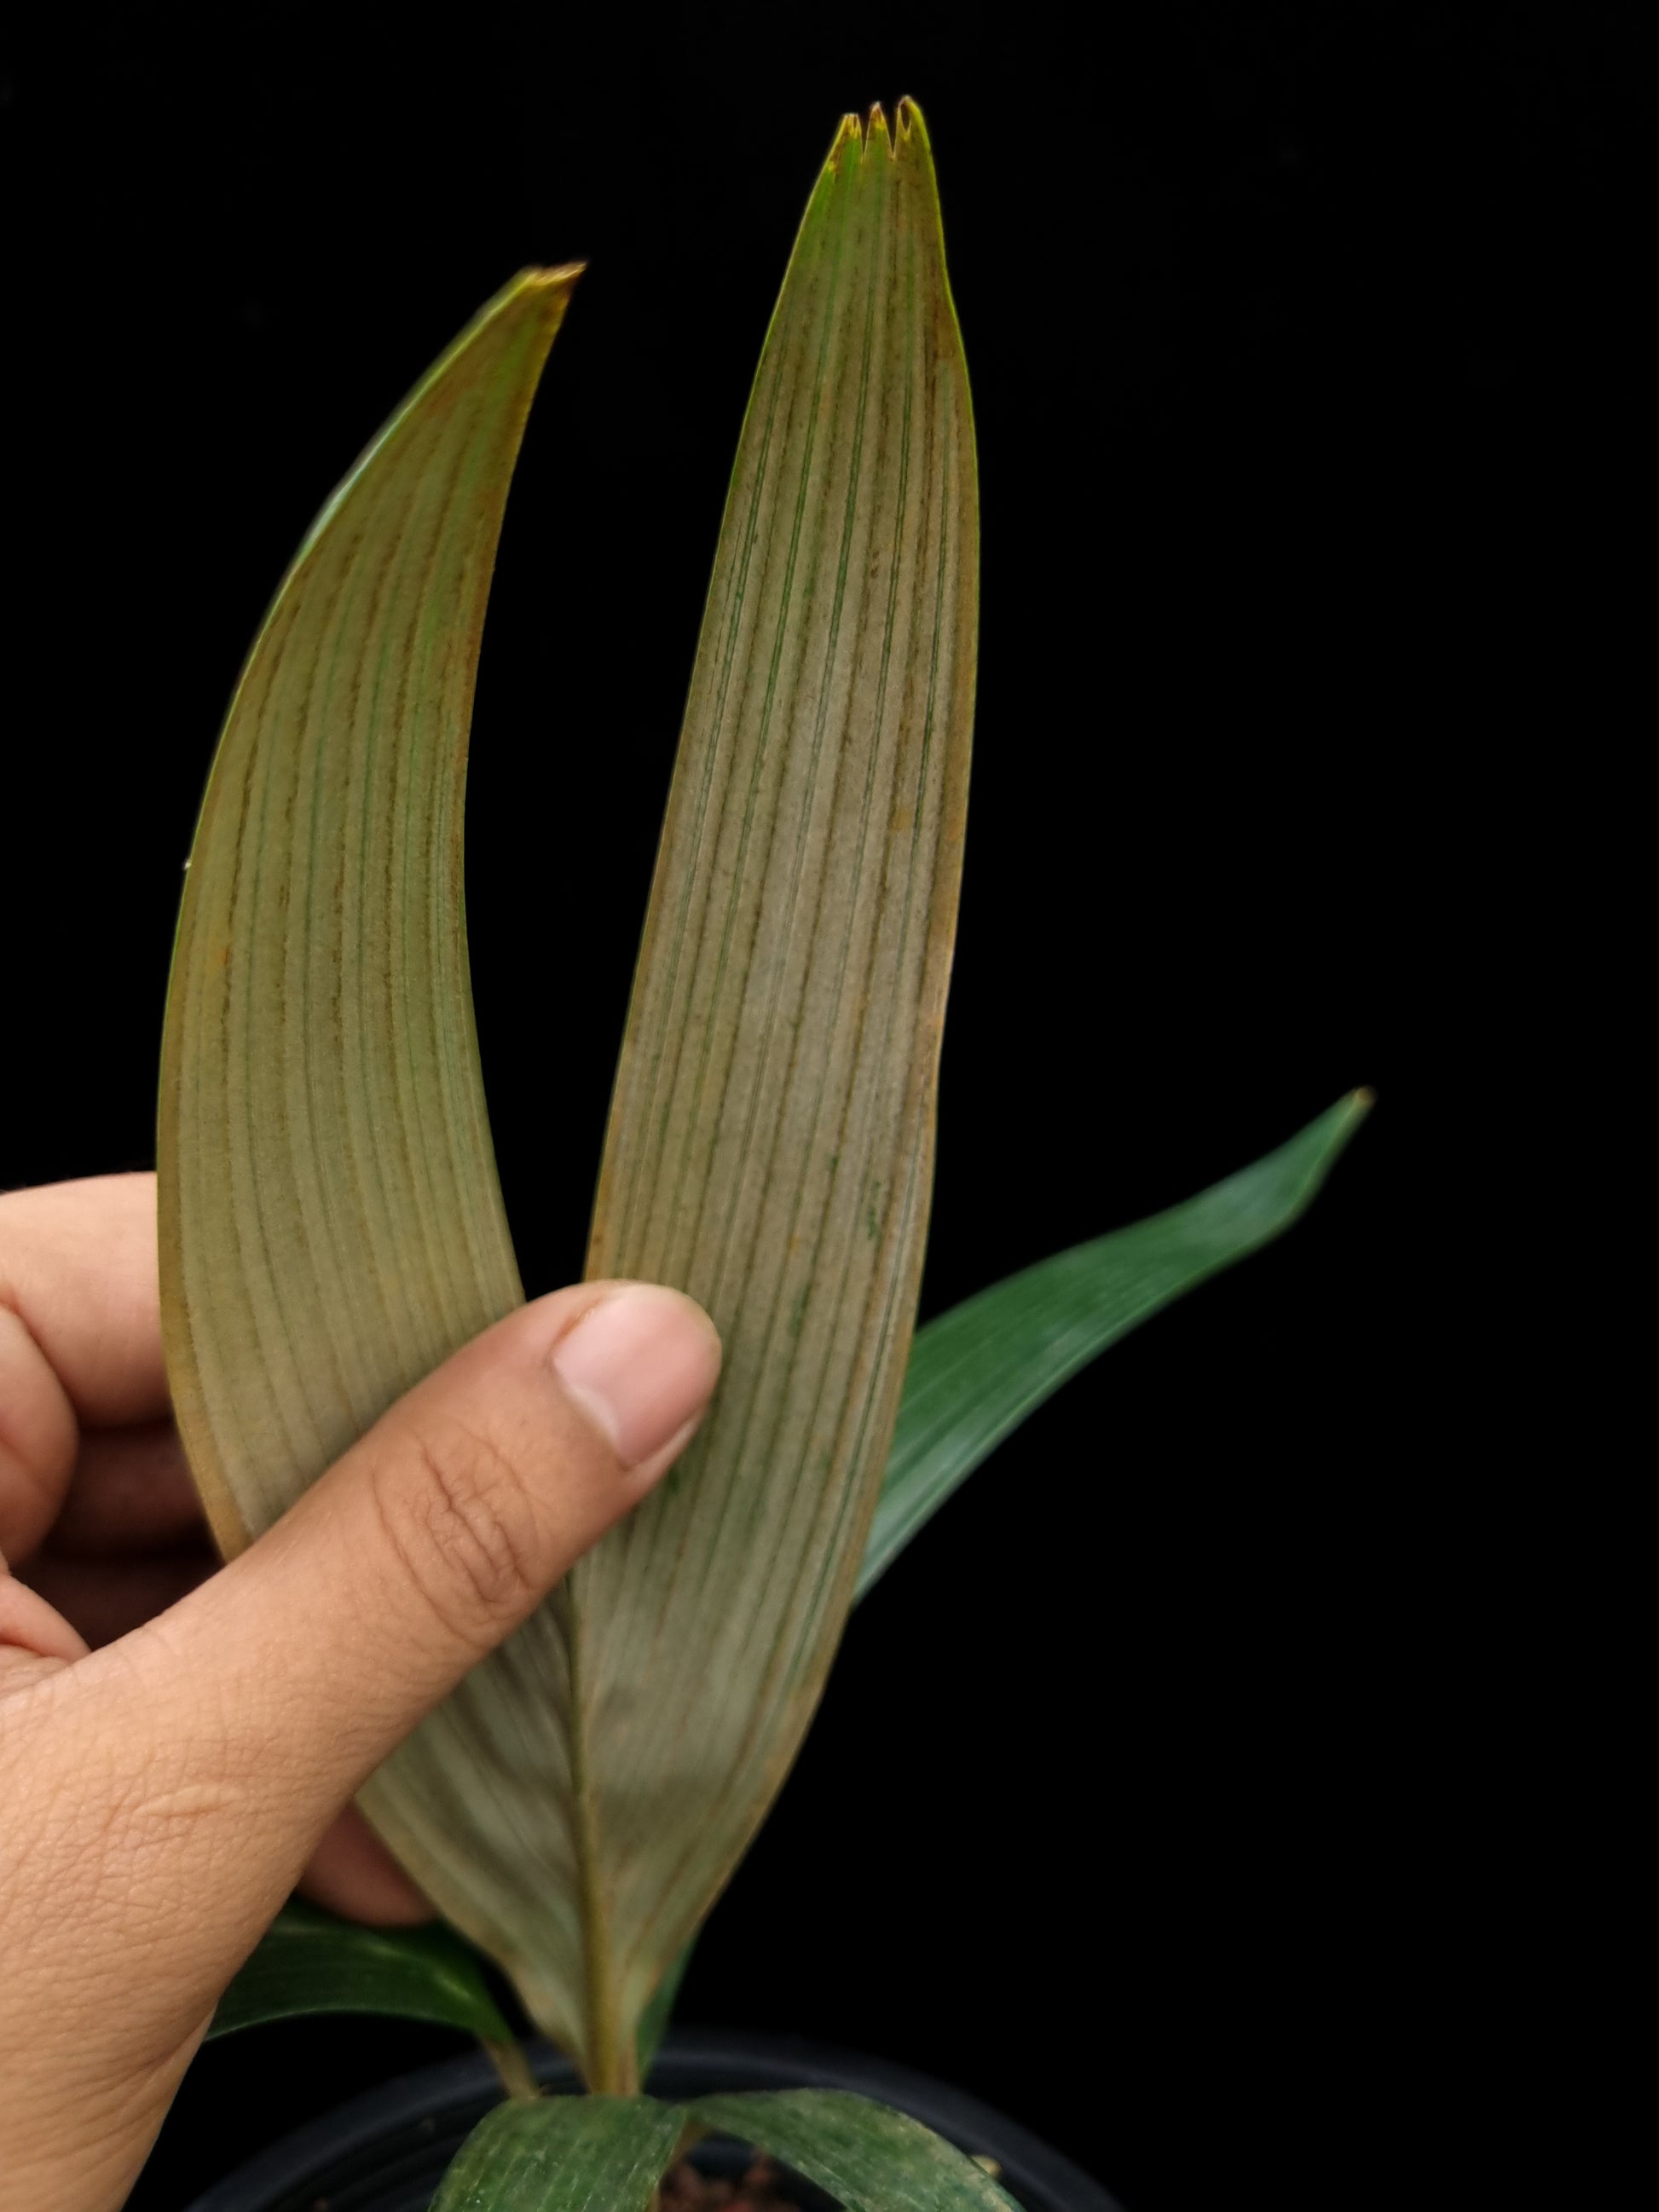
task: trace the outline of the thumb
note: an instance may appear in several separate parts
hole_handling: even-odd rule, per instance
[[[605,1282],[565,1291],[524,1307],[465,1347],[392,1407],[264,1537],[187,1597],[128,1636],[88,1656],[50,1657],[0,1701],[0,1863],[18,1871],[0,1890],[0,2072],[9,2083],[40,2077],[40,2096],[4,2130],[14,2186],[0,2180],[0,2207],[46,2201],[15,2178],[58,2142],[56,2114],[74,2111],[91,2160],[131,2178],[218,1995],[295,1881],[323,1829],[384,1756],[664,1473],[689,1439],[716,1382],[721,1352],[712,1323],[689,1298],[651,1286]],[[118,2203],[113,2183],[75,2202]]]
[[[339,1805],[464,1674],[520,1624],[563,1574],[672,1464],[701,1419],[720,1370],[720,1340],[702,1309],[674,1291],[635,1283],[586,1284],[537,1301],[488,1330],[399,1401],[265,1535],[191,1595],[127,1640],[129,1661],[167,1676],[166,1709],[177,1716],[176,1753],[216,1772],[229,1751],[236,1777],[259,1801],[258,1828],[284,1856],[302,1859]]]

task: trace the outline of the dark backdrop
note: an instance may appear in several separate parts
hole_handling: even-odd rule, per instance
[[[1503,1543],[1480,1406],[1442,1393],[1466,1362],[1498,1100],[1549,1048],[1498,1038],[1517,994],[1562,996],[1545,850],[1515,824],[1539,726],[1600,727],[1605,653],[1629,605],[1610,568],[1639,392],[1652,378],[1638,277],[1652,188],[1653,21],[1613,6],[1161,5],[1092,31],[1031,4],[972,24],[961,9],[577,11],[477,3],[437,23],[300,7],[62,12],[52,40],[18,48],[4,81],[11,528],[24,560],[7,649],[7,1181],[149,1164],[158,1027],[179,876],[219,716],[252,629],[304,526],[369,433],[471,311],[524,262],[591,259],[538,404],[507,523],[479,690],[469,830],[469,902],[483,1042],[507,1200],[533,1291],[577,1268],[609,1077],[733,440],[791,234],[840,110],[915,93],[932,126],[981,443],[984,598],[975,778],[925,1311],[1054,1249],[1169,1203],[1261,1153],[1358,1081],[1381,1103],[1310,1218],[1285,1242],[1127,1340],[1000,1451],[857,1615],[817,1727],[768,1828],[715,1913],[684,1996],[687,2018],[829,2037],[946,2075],[1048,2134],[1141,2211],[1393,2202],[1474,2094],[1470,2053],[1496,1878],[1470,1824],[1506,1723],[1472,1603]],[[160,2212],[301,2113],[451,2045],[441,2034],[345,2025],[276,2028],[201,2060],[134,2205]]]

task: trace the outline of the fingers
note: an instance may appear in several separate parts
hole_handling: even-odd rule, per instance
[[[270,1533],[182,1603],[116,1648],[144,1698],[163,1697],[183,1763],[198,1757],[218,1776],[230,1759],[242,1790],[262,1808],[245,1826],[290,1881],[329,1820],[412,1725],[521,1620],[565,1571],[665,1472],[703,1411],[719,1371],[719,1339],[702,1310],[676,1293],[644,1285],[587,1285],[536,1302],[487,1332],[401,1401]]]
[[[0,1195],[0,1547],[19,1559],[34,1549],[52,1522],[75,1466],[78,1428],[154,1421],[165,1415],[168,1403],[160,1335],[154,1176],[131,1175],[95,1178]]]
[[[299,1885],[301,1894],[328,1910],[372,1926],[409,1926],[434,1919],[434,1907],[392,1857],[355,1807],[348,1807],[324,1834]]]
[[[88,1430],[82,1434],[72,1478],[47,1540],[52,1553],[106,1559],[124,1553],[159,1551],[207,1537],[201,1507],[175,1427],[168,1419],[112,1431]]]
[[[630,1285],[591,1285],[536,1302],[487,1332],[398,1404],[264,1537],[170,1609],[102,1651],[0,1655],[0,1864],[28,1867],[27,1885],[0,1884],[0,2078],[21,2065],[35,2021],[52,2008],[74,2027],[46,2069],[51,2089],[20,2141],[58,2143],[70,2127],[118,2145],[130,2172],[224,1988],[356,1787],[405,1733],[668,1468],[699,1419],[719,1372],[719,1342],[706,1316],[676,1293]],[[319,1879],[363,1888],[377,1881],[363,1837],[347,1829],[323,1851]],[[11,1619],[38,1653],[52,1629],[40,1595],[0,1577],[0,1637]],[[415,1911],[416,1901],[381,1884],[377,1917]]]
[[[52,1662],[74,1661],[86,1655],[88,1644],[46,1598],[7,1572],[3,1559],[0,1557],[0,1692],[21,1676],[15,1662],[29,1658]],[[30,1676],[37,1670],[27,1667]]]
[[[0,1194],[0,1301],[21,1314],[62,1384],[80,1420],[97,1425],[113,1425],[157,1419],[169,1405],[160,1334],[155,1176],[148,1173],[106,1176]]]
[[[9,1617],[19,1645],[42,1656],[71,1659],[112,1643],[179,1601],[218,1565],[175,1427],[167,1420],[114,1431],[88,1431],[82,1440],[72,1480],[46,1546],[18,1575],[46,1603],[0,1598],[0,1636]],[[374,1926],[402,1926],[430,1920],[434,1909],[352,1806],[325,1832],[301,1882],[301,1893],[334,1911]]]
[[[128,1633],[197,1587],[217,1565],[174,1426],[167,1420],[117,1431],[89,1431],[83,1436],[70,1484],[45,1544],[15,1562],[16,1576],[37,1592],[87,1646],[100,1648]],[[61,1631],[52,1631],[51,1650],[61,1649]]]
[[[118,1559],[61,1555],[55,1548],[39,1553],[17,1571],[17,1579],[37,1593],[94,1650],[131,1633],[198,1587],[217,1567],[217,1556],[204,1539],[197,1543]]]
[[[77,1424],[69,1398],[21,1314],[0,1304],[0,1547],[20,1558],[33,1549],[49,1528],[71,1475],[78,1437]]]

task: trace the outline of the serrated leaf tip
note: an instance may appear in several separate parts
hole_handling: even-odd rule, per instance
[[[918,104],[907,94],[896,103],[893,125],[890,126],[884,106],[878,102],[872,106],[866,119],[852,112],[842,116],[829,158],[830,166],[838,168],[848,149],[856,148],[859,160],[867,160],[878,149],[891,159],[900,155],[913,136],[919,137],[924,150],[929,144],[924,119]]]
[[[829,154],[828,163],[830,167],[839,168],[843,156],[849,146],[856,147],[861,155],[863,141],[860,118],[855,113],[847,113],[842,116]]]

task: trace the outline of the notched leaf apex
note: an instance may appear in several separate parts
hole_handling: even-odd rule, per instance
[[[878,150],[892,160],[902,155],[913,136],[919,138],[923,151],[929,147],[925,121],[917,103],[907,94],[897,102],[893,125],[890,127],[883,104],[873,104],[866,120],[854,112],[843,115],[829,156],[830,165],[838,170],[849,149],[856,148],[859,160],[868,160]]]
[[[860,119],[856,113],[847,113],[842,116],[828,157],[828,166],[838,171],[849,145],[857,148],[861,157],[863,142]]]

